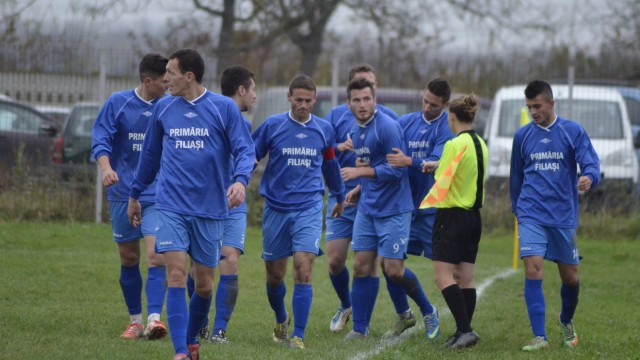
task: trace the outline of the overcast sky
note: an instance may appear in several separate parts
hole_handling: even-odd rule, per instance
[[[494,36],[499,40],[489,43],[489,32],[480,23],[479,19],[462,19],[452,16],[446,21],[450,25],[447,30],[455,40],[444,47],[445,50],[485,51],[490,47],[490,51],[508,50],[516,45],[525,48],[546,41],[554,43],[571,43],[582,49],[593,50],[598,48],[602,37],[592,24],[576,19],[578,11],[587,8],[591,16],[597,18],[599,13],[607,12],[606,1],[590,0],[523,0],[525,12],[522,16],[524,22],[530,14],[526,9],[545,9],[548,14],[539,21],[558,30],[554,33],[532,32],[525,34],[524,39],[517,34],[498,31]],[[155,28],[160,29],[170,17],[186,16],[193,8],[190,0],[152,0],[152,6],[146,6],[144,10],[124,12],[120,8],[92,21],[92,25],[101,27],[99,33],[103,38],[95,40],[103,43],[108,42],[113,44],[113,35],[108,38],[104,34],[124,33],[131,31],[148,31]],[[35,5],[28,9],[24,16],[47,22],[53,22],[60,28],[74,22],[88,22],[87,15],[72,11],[79,4],[94,4],[98,0],[57,0],[54,7],[51,0],[36,0]],[[334,14],[327,29],[333,29],[337,32],[344,31],[351,34],[358,33],[362,28],[355,28],[354,22],[350,20],[348,10],[342,9]],[[131,4],[137,3],[141,0],[127,0]],[[195,12],[199,16],[208,16],[201,12]]]

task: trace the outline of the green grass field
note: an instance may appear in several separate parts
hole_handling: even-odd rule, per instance
[[[559,309],[559,283],[556,267],[551,263],[544,264],[547,274],[544,287],[547,304],[547,327],[551,348],[543,354],[524,354],[518,349],[532,338],[523,297],[523,273],[521,269],[485,288],[479,299],[472,325],[482,338],[480,344],[472,349],[456,352],[442,348],[442,342],[454,331],[454,322],[432,280],[432,269],[428,259],[412,257],[407,263],[420,278],[429,298],[441,311],[442,336],[433,343],[427,342],[422,331],[415,331],[392,344],[383,336],[393,323],[395,316],[383,280],[372,322],[372,337],[365,341],[345,342],[342,334],[332,334],[327,328],[338,304],[327,274],[326,257],[317,258],[314,270],[314,298],[305,340],[306,349],[296,351],[274,344],[271,339],[274,317],[266,298],[264,266],[260,256],[261,242],[259,230],[251,228],[248,234],[246,254],[240,261],[240,296],[228,329],[229,345],[202,344],[201,359],[398,359],[421,358],[494,359],[546,358],[557,359],[640,359],[639,328],[640,292],[636,273],[640,260],[640,241],[601,241],[580,239],[580,250],[584,258],[581,268],[581,295],[575,323],[580,340],[578,349],[562,349],[556,320]],[[170,359],[174,351],[169,337],[159,341],[124,341],[118,337],[129,319],[118,283],[119,262],[109,225],[33,223],[0,223],[0,268],[3,272],[0,298],[0,359]],[[510,268],[512,260],[512,240],[509,234],[483,236],[477,267],[477,284]],[[290,272],[287,277],[287,309],[291,311],[292,282]],[[413,303],[414,312],[420,312]]]

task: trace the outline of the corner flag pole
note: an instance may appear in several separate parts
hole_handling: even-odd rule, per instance
[[[516,216],[514,223],[514,236],[513,259],[512,268],[517,271],[518,268],[518,257],[519,251],[518,228],[518,221]],[[530,120],[527,108],[523,107],[521,110],[520,119],[520,127],[526,125]]]

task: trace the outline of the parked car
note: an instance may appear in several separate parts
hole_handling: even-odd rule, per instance
[[[16,165],[18,156],[22,156],[23,164],[34,171],[39,171],[45,168],[51,168],[51,162],[50,158],[55,136],[60,131],[53,120],[29,106],[12,100],[0,100],[0,155],[0,166],[3,171],[10,169]]]
[[[53,156],[53,161],[57,169],[64,178],[68,178],[75,175],[83,175],[92,174],[95,170],[94,160],[91,155],[92,133],[92,128],[101,106],[100,104],[91,102],[84,102],[75,104],[66,120],[60,136],[55,140]]]
[[[573,86],[571,103],[569,99],[569,87],[565,85],[552,85],[555,103],[555,110],[558,115],[578,122],[584,127],[592,142],[601,162],[602,182],[599,189],[615,188],[627,193],[635,189],[638,179],[639,168],[635,153],[632,129],[624,99],[619,92],[607,87],[578,85]],[[485,137],[488,141],[489,155],[487,174],[489,182],[504,181],[509,177],[510,163],[513,135],[520,125],[521,110],[525,107],[524,90],[526,85],[517,85],[502,88],[496,93],[489,118],[489,122],[485,131]]]
[[[35,109],[49,117],[53,119],[57,124],[60,129],[62,128],[66,119],[70,113],[70,108],[64,106],[44,105],[35,106]]]
[[[619,86],[614,88],[623,96],[627,109],[632,130],[636,155],[640,164],[640,88],[636,87],[629,87]],[[638,181],[637,193],[640,194],[640,181]]]

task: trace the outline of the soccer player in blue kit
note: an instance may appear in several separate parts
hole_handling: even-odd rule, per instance
[[[140,225],[140,193],[157,178],[156,207],[158,222],[156,252],[164,254],[167,268],[167,313],[170,333],[175,353],[174,360],[197,359],[199,355],[198,333],[209,311],[212,299],[215,267],[218,265],[228,211],[242,204],[255,159],[253,142],[238,107],[230,98],[208,91],[202,84],[205,63],[197,50],[181,49],[170,55],[165,77],[170,95],[158,101],[143,142],[141,155],[130,194],[128,213],[130,222],[135,226]],[[185,287],[187,279],[186,260],[187,253],[193,259],[195,291],[187,306]],[[228,186],[232,170],[234,183]],[[232,167],[229,160],[232,155],[235,160]]]
[[[340,168],[334,152],[334,139],[333,130],[328,122],[311,114],[316,98],[316,86],[312,79],[304,75],[299,75],[290,82],[288,97],[291,107],[290,111],[267,118],[253,134],[258,161],[268,155],[268,162],[261,180],[259,192],[266,200],[262,221],[263,237],[263,254],[267,275],[267,296],[276,318],[276,325],[273,332],[274,341],[287,344],[292,348],[304,349],[304,334],[307,324],[313,296],[311,283],[312,267],[316,256],[321,254],[320,245],[324,200],[325,181],[331,193],[338,199],[330,211],[330,217],[340,216],[344,209],[344,185],[340,175]],[[288,260],[293,254],[294,289],[292,301],[294,329],[289,340],[288,331],[291,318],[285,308],[284,301],[286,290],[284,281]]]
[[[376,265],[376,258],[380,255],[383,272],[389,280],[399,284],[403,291],[417,303],[425,315],[433,311],[415,274],[404,267],[404,259],[407,249],[413,205],[409,181],[406,169],[394,167],[388,164],[386,158],[387,154],[394,153],[393,148],[405,150],[403,132],[397,121],[375,110],[376,103],[374,85],[366,79],[356,79],[349,83],[347,90],[349,106],[356,117],[357,123],[350,132],[354,150],[363,166],[342,168],[341,173],[345,181],[359,179],[360,183],[347,194],[347,202],[352,204],[357,201],[358,208],[354,226],[352,247],[355,253],[352,292],[353,330],[346,335],[348,339],[368,337],[371,305],[377,294],[371,294],[372,281],[371,275]]]
[[[389,164],[395,167],[407,167],[414,207],[407,253],[414,255],[424,255],[427,259],[432,259],[432,233],[436,208],[419,209],[421,203],[435,182],[433,174],[422,172],[422,163],[430,161],[438,161],[441,157],[445,142],[454,137],[448,123],[448,113],[444,110],[448,105],[451,94],[451,89],[449,84],[445,79],[435,78],[428,83],[423,96],[423,110],[404,115],[397,120],[403,130],[406,147],[409,152],[405,155],[401,149],[393,148],[394,153],[386,155]],[[388,291],[399,317],[394,330],[394,335],[399,335],[408,328],[415,325],[416,320],[410,309],[407,298],[397,283],[387,280]],[[425,323],[426,335],[427,339],[435,339],[439,334],[439,327],[437,309],[430,305],[423,319]]]
[[[584,128],[577,123],[557,116],[554,109],[554,101],[551,86],[544,81],[536,80],[529,83],[524,91],[526,104],[533,121],[517,130],[514,136],[510,172],[510,192],[513,211],[516,215],[519,228],[520,255],[525,266],[524,296],[534,337],[522,350],[535,351],[548,348],[548,341],[545,329],[545,303],[542,287],[544,259],[556,262],[562,284],[560,289],[561,309],[558,319],[564,346],[571,348],[577,346],[578,338],[572,321],[577,306],[579,289],[578,268],[580,259],[576,239],[576,229],[578,225],[578,192],[588,190],[597,185],[600,180],[599,159]],[[581,174],[577,174],[578,164]]]
[[[229,216],[225,222],[223,243],[221,252],[222,256],[219,265],[220,278],[216,294],[215,305],[216,309],[212,334],[210,339],[212,342],[227,343],[226,332],[227,326],[235,306],[238,294],[238,268],[239,256],[244,253],[244,246],[247,218],[247,208],[246,201],[229,211]],[[255,75],[250,70],[243,66],[232,66],[222,71],[220,82],[222,95],[230,97],[238,106],[241,112],[249,111],[256,98],[256,92]],[[244,123],[250,133],[252,124],[243,117]],[[233,184],[233,174],[230,174],[229,185]],[[232,169],[234,159],[230,159]]]
[[[349,283],[350,276],[346,263],[350,243],[352,238],[353,226],[356,214],[356,206],[346,206],[342,215],[336,218],[328,217],[326,221],[326,244],[330,279],[341,303],[330,323],[330,331],[335,332],[341,332],[352,314]],[[334,130],[336,143],[334,147],[337,158],[341,167],[354,167],[357,155],[353,152],[353,144],[348,134],[356,123],[355,115],[346,103],[335,107],[324,118],[331,123]],[[349,82],[357,78],[364,78],[373,83],[375,88],[377,82],[375,69],[370,64],[358,64],[350,69],[348,77]],[[397,115],[390,109],[380,104],[376,104],[376,109],[396,119]],[[345,181],[345,195],[357,185],[357,180]],[[337,198],[331,194],[328,197],[328,208],[334,207]],[[371,287],[379,287],[379,278],[375,270],[371,278],[377,283]],[[378,290],[374,288],[371,292],[377,294]]]
[[[140,84],[134,89],[117,92],[111,95],[102,107],[94,124],[92,132],[92,154],[99,164],[102,174],[102,182],[107,189],[114,240],[118,246],[121,264],[120,275],[120,284],[130,316],[130,322],[125,331],[121,336],[126,339],[137,339],[141,337],[152,340],[163,338],[167,332],[166,325],[159,321],[166,293],[165,283],[166,275],[163,255],[155,253],[156,214],[155,209],[155,183],[148,187],[140,196],[142,207],[141,227],[135,228],[128,222],[127,208],[131,182],[137,167],[145,131],[157,101],[165,92],[164,76],[168,59],[158,54],[147,54],[142,59],[139,65]],[[145,292],[147,299],[148,325],[144,329],[142,315],[142,293],[143,281],[140,269],[140,238],[145,240],[147,267],[147,277],[145,285]]]
[[[239,258],[244,252],[244,247],[247,217],[247,210],[246,201],[242,204],[230,210],[228,218],[225,222],[224,235],[219,266],[220,278],[216,292],[215,303],[215,315],[212,334],[208,338],[209,326],[209,319],[205,319],[204,324],[199,333],[200,336],[215,343],[228,343],[226,333],[227,327],[235,306],[239,292],[238,281],[238,266]],[[255,74],[245,67],[238,64],[224,69],[220,78],[221,94],[234,100],[241,112],[249,111],[256,98]],[[191,297],[194,290],[193,278],[189,272],[187,287]],[[245,126],[251,132],[251,123],[243,117]],[[229,186],[233,183],[233,173],[229,180]],[[233,166],[234,159],[230,158],[231,166]]]

